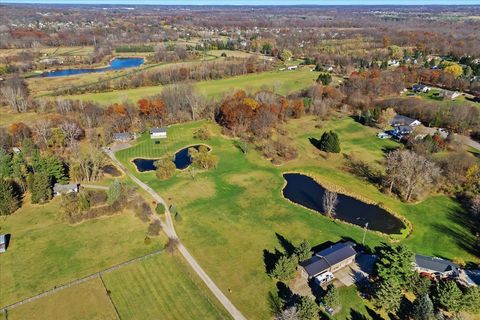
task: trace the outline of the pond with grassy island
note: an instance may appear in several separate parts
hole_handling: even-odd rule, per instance
[[[72,69],[56,70],[42,73],[40,76],[43,77],[56,77],[76,75],[80,74],[89,73],[95,73],[115,70],[119,70],[141,66],[144,62],[144,58],[115,58],[111,61],[109,66],[101,68],[88,68]]]
[[[189,152],[189,148],[195,148],[197,151],[202,146],[206,147],[210,152],[210,147],[203,145],[195,145],[193,146],[189,146],[182,149],[175,153],[173,161],[177,169],[182,170],[187,168],[191,165],[192,161]],[[153,159],[137,158],[132,161],[136,167],[139,172],[145,172],[157,170],[154,163],[160,159]]]

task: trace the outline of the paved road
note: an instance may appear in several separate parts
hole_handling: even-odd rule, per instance
[[[122,170],[138,185],[152,196],[158,203],[162,203],[165,207],[166,225],[162,223],[163,229],[169,238],[176,239],[178,240],[177,248],[182,255],[201,279],[234,319],[239,320],[244,320],[246,319],[242,314],[224,294],[202,268],[179,239],[174,228],[173,221],[167,204],[161,196],[151,188],[136,177],[124,166],[116,158],[114,154],[111,150],[104,150],[107,154],[118,167]]]

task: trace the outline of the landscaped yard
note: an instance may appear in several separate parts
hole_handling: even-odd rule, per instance
[[[466,261],[479,261],[476,257],[465,250],[462,241],[468,241],[468,232],[454,214],[461,209],[454,200],[444,196],[433,196],[418,204],[406,204],[382,193],[374,186],[343,171],[343,155],[335,155],[325,158],[308,141],[309,137],[319,138],[323,131],[333,129],[338,133],[342,142],[342,152],[347,153],[353,152],[356,156],[372,163],[382,160],[383,149],[398,146],[395,142],[376,138],[374,129],[362,126],[350,118],[338,119],[324,123],[322,128],[315,127],[317,123],[311,116],[296,120],[289,120],[288,130],[299,151],[299,158],[280,166],[274,166],[251,149],[246,156],[234,146],[234,141],[220,134],[220,128],[211,122],[207,124],[215,134],[213,138],[205,142],[219,158],[219,169],[207,172],[197,172],[194,180],[188,171],[177,172],[176,176],[166,181],[159,181],[153,172],[135,174],[177,207],[182,219],[175,222],[179,236],[195,257],[222,290],[249,319],[266,319],[271,316],[267,297],[269,292],[276,290],[275,283],[265,273],[264,257],[276,249],[282,250],[280,239],[284,238],[296,244],[305,237],[314,245],[328,241],[351,239],[361,243],[363,232],[361,228],[332,220],[290,203],[282,198],[281,191],[283,184],[282,172],[293,171],[308,173],[323,182],[334,184],[351,193],[383,205],[397,214],[405,217],[413,223],[413,234],[401,241],[419,253]],[[207,122],[195,122],[170,127],[168,131],[169,138],[157,145],[145,134],[134,147],[118,152],[117,157],[135,173],[135,166],[129,161],[136,157],[159,157],[167,153],[172,154],[178,149],[200,142],[192,138],[193,131]],[[373,247],[390,238],[368,231],[365,244]],[[349,310],[342,313],[341,319],[351,315]]]
[[[111,293],[111,297],[119,313],[121,319],[177,319],[182,320],[193,319],[229,319],[228,314],[214,297],[180,257],[165,252],[114,271],[103,276],[107,288]]]
[[[125,261],[154,251],[163,248],[165,241],[165,237],[154,238],[149,245],[143,244],[148,225],[142,222],[130,212],[126,212],[111,216],[99,218],[74,225],[62,221],[60,215],[60,199],[56,198],[46,205],[30,205],[27,198],[23,207],[7,218],[0,219],[0,234],[11,234],[11,239],[7,252],[2,254],[0,258],[0,306],[4,306],[40,293],[54,287],[91,274]]]
[[[8,311],[8,319],[13,320],[38,320],[51,319],[74,320],[86,319],[93,320],[117,320],[115,312],[100,278],[96,278],[80,284],[60,291],[53,294],[28,303]]]
[[[318,76],[318,72],[311,72],[308,68],[304,68],[296,71],[275,71],[256,74],[252,74],[217,80],[204,81],[195,83],[198,92],[210,98],[220,96],[225,93],[240,89],[250,91],[256,91],[263,88],[275,88],[275,92],[279,94],[285,95],[290,93],[312,85]],[[88,101],[93,101],[107,105],[118,102],[129,100],[135,103],[142,98],[158,94],[162,91],[162,86],[152,86],[150,87],[142,87],[134,89],[121,90],[108,92],[79,95],[65,96],[63,98],[78,99]]]

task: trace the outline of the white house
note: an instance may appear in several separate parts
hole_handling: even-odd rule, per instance
[[[401,115],[397,115],[392,119],[391,124],[391,125],[395,127],[398,126],[406,126],[415,127],[421,125],[421,122],[418,120],[414,119]]]
[[[76,193],[79,191],[77,183],[65,184],[55,183],[54,186],[53,191],[55,196],[58,196],[62,194],[66,194],[74,192]]]
[[[290,66],[286,69],[291,70],[297,70],[298,68],[298,66],[294,65],[296,66]]]
[[[151,128],[150,131],[150,135],[151,139],[156,139],[167,138],[167,130],[164,128]]]

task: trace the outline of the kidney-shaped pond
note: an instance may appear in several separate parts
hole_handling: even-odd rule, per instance
[[[364,227],[368,221],[368,229],[379,231],[388,234],[398,234],[405,226],[402,221],[378,206],[374,205],[368,204],[352,197],[341,194],[338,194],[338,202],[335,208],[336,214],[336,218],[351,223]],[[302,174],[292,173],[286,173],[283,176],[287,183],[283,191],[284,197],[295,203],[314,210],[320,213],[324,211],[322,203],[324,194],[326,189],[310,177]]]
[[[201,145],[196,145],[194,146],[190,146],[182,149],[175,153],[174,163],[177,169],[186,169],[192,163],[188,151],[188,149],[193,147],[198,150]],[[159,159],[151,159],[137,158],[132,161],[136,166],[139,172],[153,171],[156,169],[154,163]],[[208,146],[202,145],[208,148],[209,151],[210,149]]]

